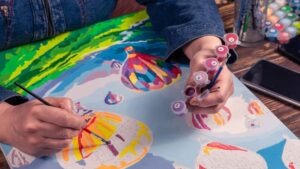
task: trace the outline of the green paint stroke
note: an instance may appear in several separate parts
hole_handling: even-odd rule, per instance
[[[131,29],[133,26],[142,21],[148,20],[148,17],[145,11],[131,14],[114,19],[95,24],[75,31],[65,33],[50,39],[14,48],[4,51],[0,51],[0,85],[12,90],[22,93],[18,88],[17,90],[13,84],[16,81],[22,84],[32,90],[37,88],[46,83],[47,81],[52,80],[60,76],[65,71],[76,65],[76,63],[89,54],[109,47],[110,46],[120,43],[126,35],[119,33]],[[152,26],[147,24],[148,27]]]

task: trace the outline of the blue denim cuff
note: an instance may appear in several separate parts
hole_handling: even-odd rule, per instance
[[[179,27],[177,26],[173,28],[166,28],[163,33],[165,35],[167,42],[168,46],[167,51],[168,56],[171,56],[176,50],[180,49],[186,44],[198,38],[209,35],[216,36],[220,38],[224,36],[224,31],[223,27],[219,24],[213,23],[204,23],[206,24],[198,23],[192,23],[187,25],[183,25]]]
[[[7,102],[13,105],[15,105],[23,103],[27,101],[28,99],[25,97],[19,94],[12,91],[6,89],[0,86],[0,102],[3,101],[9,101]]]

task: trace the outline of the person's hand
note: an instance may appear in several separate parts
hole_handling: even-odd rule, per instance
[[[47,106],[36,100],[27,102],[27,103],[16,106],[9,106],[5,103],[0,104],[1,109],[0,113],[2,120],[0,120],[1,124],[0,135],[1,141],[5,143],[10,144],[28,154],[39,157],[42,156],[48,156],[53,154],[68,146],[72,138],[73,137],[77,136],[80,130],[85,127],[86,123],[83,118],[72,113],[73,102],[69,99],[63,98],[46,98],[47,101],[56,107]]]
[[[226,65],[225,65],[214,86],[208,96],[204,99],[200,101],[195,97],[191,97],[186,101],[188,108],[191,113],[203,113],[207,114],[216,113],[222,108],[228,99],[232,94],[234,90],[232,77],[232,73],[229,70]],[[217,46],[221,45],[221,42],[219,38],[212,36],[207,36],[198,39],[187,45],[184,49],[185,53],[190,59],[190,75],[186,85],[197,86],[193,80],[193,73],[200,71],[206,71],[203,64],[206,59],[211,57],[215,57],[214,52]],[[199,95],[201,88],[196,88]],[[214,74],[209,76],[210,80],[213,78]]]

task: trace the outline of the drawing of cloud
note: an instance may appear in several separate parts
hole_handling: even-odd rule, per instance
[[[221,143],[217,142],[211,142],[207,144],[206,144],[202,147],[200,152],[197,158],[197,160],[195,168],[200,169],[267,169],[267,165],[264,159],[258,154],[249,150],[235,146]]]
[[[286,140],[286,144],[285,144],[282,156],[282,159],[285,165],[288,169],[296,169],[300,168],[300,141],[295,139],[291,139],[287,138]]]

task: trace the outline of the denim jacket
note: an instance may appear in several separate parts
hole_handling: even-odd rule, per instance
[[[109,18],[115,7],[117,0],[0,0],[0,50],[16,46],[21,44],[28,43],[50,37],[68,31],[92,24]],[[192,40],[205,35],[211,35],[222,36],[224,32],[224,27],[214,0],[137,0],[137,2],[147,7],[147,11],[154,28],[167,42],[167,47],[169,55],[177,51],[185,44]],[[17,95],[0,87],[0,101]]]

